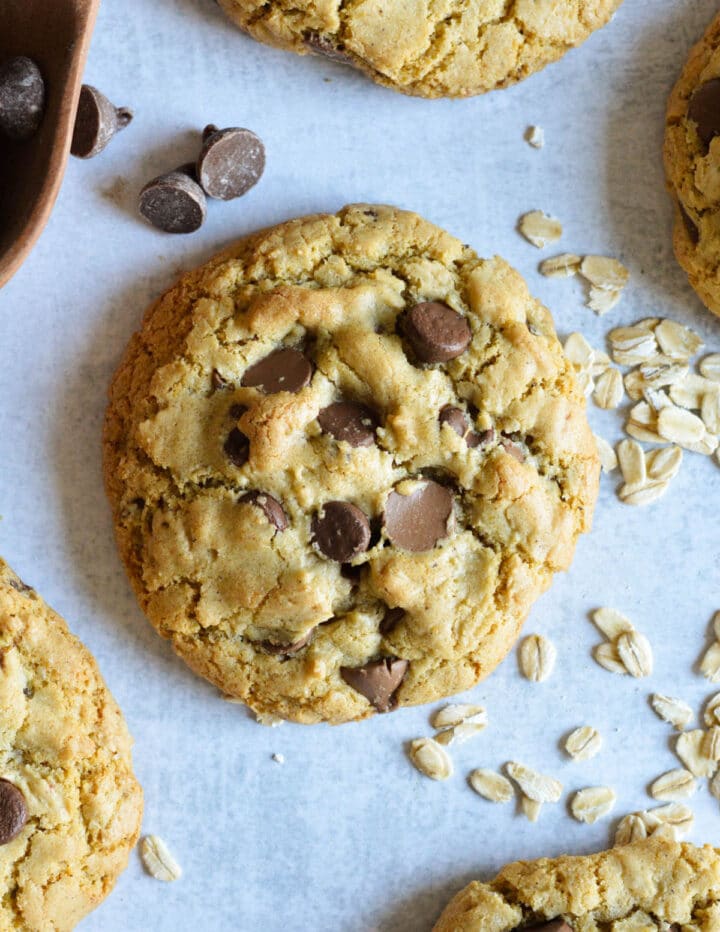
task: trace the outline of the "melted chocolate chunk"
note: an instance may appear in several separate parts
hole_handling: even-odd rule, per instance
[[[246,463],[249,457],[249,439],[237,428],[233,428],[228,435],[224,445],[224,451],[232,463],[236,466],[241,467]]]
[[[277,644],[267,640],[262,642],[263,649],[268,653],[284,657],[289,657],[297,653],[309,643],[313,637],[316,629],[312,628],[303,636],[297,640],[291,643]]]
[[[362,510],[349,502],[331,501],[322,506],[321,511],[313,517],[312,526],[313,540],[324,555],[337,562],[346,563],[369,548],[371,536],[370,522]]]
[[[256,387],[266,394],[272,394],[284,391],[296,393],[309,384],[313,371],[311,363],[303,353],[293,348],[281,348],[274,351],[248,368],[243,376],[241,385],[251,387]]]
[[[707,148],[713,138],[720,133],[720,78],[714,78],[697,88],[692,95],[689,102],[687,112],[689,119],[696,123],[698,135]]]
[[[353,447],[371,446],[375,441],[375,431],[378,425],[378,418],[371,409],[360,403],[348,401],[339,401],[321,410],[318,416],[318,421],[323,431],[333,436],[336,440],[346,442]]]
[[[682,203],[678,201],[678,205],[683,222],[689,238],[695,246],[699,240],[699,230],[693,219],[692,219]]]
[[[4,779],[0,779],[0,845],[6,844],[13,840],[22,830],[27,821],[28,813],[25,799],[21,791],[12,783]]]
[[[390,711],[394,706],[394,697],[406,674],[409,666],[409,661],[395,658],[384,658],[378,661],[370,662],[361,667],[341,667],[340,671],[342,678],[350,687],[364,696],[381,713]]]
[[[432,549],[438,541],[447,536],[452,515],[453,505],[453,495],[451,490],[432,480],[428,480],[421,484],[408,496],[392,490],[387,498],[384,515],[384,524],[388,538],[397,546],[408,551],[419,552]]]
[[[213,369],[211,375],[211,382],[213,390],[224,390],[230,388],[232,383],[221,375],[217,369]]]
[[[395,608],[388,608],[379,626],[379,632],[384,636],[392,632],[397,625],[404,617],[406,613],[404,608],[397,607]]]
[[[254,505],[262,511],[267,519],[277,530],[281,532],[287,529],[289,523],[286,515],[279,501],[275,498],[267,493],[256,491],[250,491],[241,496],[239,500],[242,503],[248,503]]]
[[[466,350],[471,340],[471,332],[467,319],[446,305],[438,302],[426,302],[417,305],[410,310],[406,316],[404,323],[405,334],[419,360],[427,363],[444,362],[456,358]]]

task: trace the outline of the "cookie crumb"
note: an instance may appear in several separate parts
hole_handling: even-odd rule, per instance
[[[147,871],[153,878],[165,882],[172,882],[180,878],[182,874],[182,870],[162,839],[155,835],[148,835],[142,841],[140,849],[141,858]]]
[[[524,134],[525,141],[532,147],[536,149],[540,149],[543,148],[545,141],[545,135],[542,127],[534,125],[529,125]]]

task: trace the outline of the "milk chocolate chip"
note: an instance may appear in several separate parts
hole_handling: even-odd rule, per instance
[[[406,613],[404,608],[397,607],[395,608],[388,608],[379,626],[379,632],[384,636],[390,633],[404,617]]]
[[[439,416],[440,425],[446,424],[457,433],[460,437],[464,438],[468,447],[473,448],[491,442],[494,437],[494,432],[491,428],[480,433],[470,429],[469,421],[462,410],[452,405],[446,405],[441,410]]]
[[[45,88],[43,78],[36,63],[23,55],[6,60],[0,67],[0,131],[9,138],[18,141],[26,140],[36,133],[41,123],[45,104]]]
[[[284,531],[288,526],[288,520],[283,508],[278,500],[267,493],[256,491],[250,491],[241,496],[239,502],[253,504],[262,511],[269,522],[279,531]]]
[[[296,393],[309,384],[312,374],[312,365],[305,355],[297,349],[291,348],[279,348],[247,369],[241,381],[242,386],[256,387],[266,394],[271,394],[283,391]]]
[[[123,129],[132,121],[133,113],[125,107],[117,108],[95,86],[83,85],[81,89],[71,145],[71,152],[74,156],[85,159],[94,157],[104,149],[116,133]]]
[[[342,679],[353,689],[367,698],[377,711],[382,713],[390,711],[394,707],[393,698],[406,674],[409,664],[407,660],[392,658],[384,658],[356,668],[348,667],[341,667],[340,672]]]
[[[286,657],[290,656],[296,653],[308,644],[312,638],[316,629],[312,628],[303,636],[297,640],[291,643],[279,644],[268,641],[263,641],[262,646],[265,651],[271,654]]]
[[[472,335],[467,319],[446,305],[438,302],[425,302],[417,305],[410,310],[404,321],[405,334],[419,360],[429,363],[448,361],[461,355],[468,347]]]
[[[224,445],[224,451],[232,463],[236,466],[241,467],[246,463],[249,457],[249,439],[237,428],[233,428],[228,435]]]
[[[0,846],[9,843],[20,833],[27,821],[28,815],[27,808],[23,794],[15,785],[4,779],[0,779]]]
[[[688,117],[697,124],[697,132],[704,145],[708,148],[713,138],[720,133],[720,78],[715,78],[697,88],[690,98],[688,109]]]
[[[322,506],[321,511],[313,517],[312,526],[313,540],[324,555],[338,563],[346,563],[359,554],[367,550],[370,542],[371,531],[368,519],[362,510],[349,502],[331,501]]]
[[[192,233],[201,227],[206,218],[207,204],[204,192],[198,184],[185,170],[186,166],[156,177],[145,185],[139,194],[139,209],[142,216],[156,228],[164,232],[180,234]]]
[[[339,401],[321,410],[318,416],[318,420],[323,432],[331,434],[337,441],[345,441],[352,447],[371,446],[375,441],[375,431],[378,425],[378,420],[374,412],[366,406],[357,402]]]
[[[265,166],[265,151],[263,143],[256,134],[247,129],[234,127],[220,130],[213,125],[208,125],[203,134],[203,146],[197,161],[197,177],[204,191],[211,197],[223,200],[234,199],[244,194],[259,181]]]
[[[384,524],[388,538],[397,546],[408,551],[418,552],[432,549],[438,541],[447,536],[453,508],[453,495],[449,489],[432,480],[427,480],[417,486],[411,494],[405,495],[393,490],[387,497],[384,514]]]

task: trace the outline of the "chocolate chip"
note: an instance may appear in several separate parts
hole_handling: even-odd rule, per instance
[[[341,563],[346,563],[359,554],[367,550],[370,542],[371,532],[368,518],[360,508],[348,502],[338,501],[331,501],[322,506],[321,511],[313,517],[312,526],[313,540],[324,555],[331,559]]]
[[[224,390],[231,387],[231,382],[224,378],[217,369],[213,369],[211,375],[211,382],[213,390]]]
[[[4,779],[0,779],[0,845],[9,843],[20,833],[27,821],[28,815],[27,808],[23,794],[15,785]]]
[[[351,61],[350,57],[342,50],[342,47],[338,47],[331,37],[315,33],[311,33],[305,38],[304,43],[307,48],[316,53],[334,61],[342,63],[347,63]]]
[[[257,387],[266,394],[271,394],[283,391],[296,393],[309,384],[312,374],[312,365],[305,355],[295,348],[279,348],[246,370],[241,382],[242,386]]]
[[[203,134],[203,146],[197,162],[197,175],[200,185],[209,196],[223,200],[234,199],[244,194],[259,181],[265,166],[265,151],[263,143],[256,134],[247,129],[234,127],[221,130],[213,126],[207,126]]]
[[[30,58],[19,56],[5,61],[0,67],[0,131],[9,138],[18,141],[26,140],[36,133],[41,123],[45,104],[45,88],[43,78],[37,65]]]
[[[447,361],[456,358],[466,350],[470,342],[472,334],[467,319],[446,305],[438,302],[425,302],[417,305],[410,310],[405,319],[404,326],[405,333],[418,359],[424,362],[430,363]]]
[[[720,133],[720,78],[714,78],[696,89],[690,99],[687,112],[690,119],[696,123],[698,135],[707,148],[713,138]]]
[[[340,667],[341,678],[353,689],[367,698],[377,711],[382,713],[390,711],[394,706],[393,697],[400,686],[406,674],[409,664],[407,660],[392,658],[384,658],[378,661],[371,662],[361,667]]]
[[[466,440],[468,447],[475,448],[479,446],[486,445],[493,442],[495,438],[495,432],[492,427],[481,432],[472,431],[467,435]]]
[[[547,922],[537,924],[523,928],[523,932],[574,932],[573,927],[560,917]]]
[[[95,86],[83,85],[81,89],[71,145],[71,152],[74,156],[85,159],[91,158],[99,154],[107,145],[115,134],[126,127],[133,118],[132,112],[126,108],[116,108]]]
[[[339,401],[321,410],[318,416],[318,421],[323,431],[332,435],[336,440],[347,442],[351,447],[371,446],[375,441],[375,431],[379,422],[374,412],[369,408],[361,403],[346,401]]]
[[[246,406],[238,403],[231,405],[229,412],[229,417],[235,420],[239,420],[242,415],[248,410]]]
[[[236,466],[241,467],[246,463],[249,457],[249,439],[237,428],[233,428],[228,435],[224,445],[224,451],[232,463]]]
[[[385,506],[384,523],[387,535],[393,544],[408,551],[418,552],[432,549],[438,541],[447,536],[453,507],[453,495],[451,490],[432,480],[427,480],[421,484],[408,496],[395,491],[390,492]]]
[[[206,199],[203,190],[192,178],[182,171],[176,170],[154,178],[144,186],[139,195],[139,208],[141,215],[156,228],[169,233],[192,233],[201,227],[206,217]]]
[[[32,591],[32,587],[26,584],[25,582],[15,575],[9,578],[9,585],[18,592],[22,594],[25,594]]]
[[[250,491],[241,496],[239,500],[242,503],[248,503],[256,506],[264,513],[268,521],[279,531],[284,531],[288,526],[288,520],[283,508],[278,500],[267,493],[256,491]]]
[[[267,640],[262,642],[263,649],[268,653],[284,657],[288,657],[293,655],[299,651],[310,642],[315,632],[314,627],[303,636],[297,640],[291,643],[278,644]]]
[[[525,463],[525,456],[524,452],[520,446],[509,439],[503,438],[500,442],[501,446],[508,454],[521,463]]]
[[[379,633],[384,636],[392,632],[397,625],[404,617],[406,613],[404,609],[399,607],[394,608],[388,608],[379,626]]]
[[[686,210],[682,203],[678,202],[678,205],[683,222],[689,238],[693,244],[697,244],[699,240],[699,231],[697,226]]]
[[[451,405],[446,405],[440,410],[439,417],[440,426],[446,424],[461,437],[465,437],[469,430],[469,423],[464,413],[461,409]]]

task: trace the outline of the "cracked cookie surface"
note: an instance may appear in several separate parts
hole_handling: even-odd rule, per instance
[[[256,710],[303,722],[353,720],[397,706],[428,702],[470,687],[494,668],[512,646],[531,604],[571,560],[577,535],[589,528],[600,471],[582,396],[556,337],[550,313],[531,297],[521,276],[500,259],[481,260],[470,248],[415,214],[386,207],[355,205],[334,214],[301,218],[248,237],[182,280],[149,309],[114,378],[105,427],[105,475],[119,547],[136,594],[151,622],[193,669]]]
[[[434,928],[434,932],[502,932],[543,927],[554,920],[563,920],[572,932],[647,932],[682,928],[688,932],[710,932],[720,927],[720,852],[709,846],[700,847],[659,838],[653,838],[587,856],[570,856],[513,863],[507,866],[489,883],[473,882],[458,893],[448,905]]]
[[[110,892],[138,836],[142,811],[142,793],[132,771],[130,737],[120,711],[105,685],[92,657],[53,611],[0,560],[0,932],[65,932],[73,927]]]
[[[702,38],[694,47],[669,99],[666,117],[664,159],[668,186],[676,205],[673,241],[675,253],[678,261],[687,274],[691,285],[705,305],[715,314],[720,315],[720,124],[717,116],[720,112],[720,15],[710,25]]]
[[[622,0],[433,0],[295,0],[291,3],[284,0],[218,0],[222,8],[243,30],[257,40],[302,54],[311,52],[350,64],[364,71],[377,82],[409,94],[430,97],[464,97],[507,86],[528,76],[561,56],[607,22]]]

